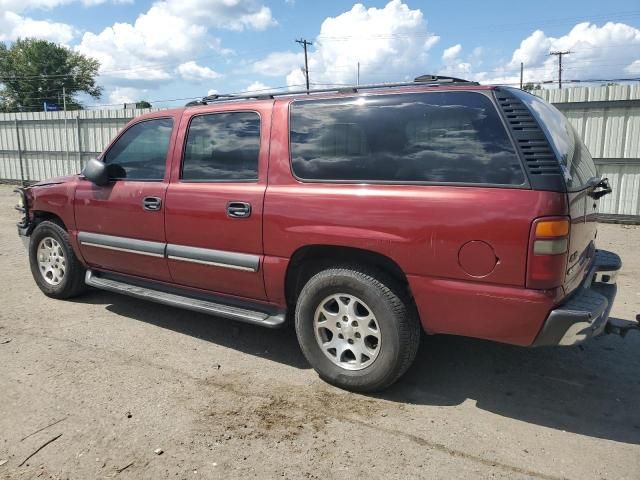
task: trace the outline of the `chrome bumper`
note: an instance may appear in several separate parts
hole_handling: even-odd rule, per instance
[[[533,346],[568,345],[574,345],[580,343],[589,338],[601,335],[605,331],[610,312],[617,292],[616,280],[617,274],[622,265],[620,257],[616,254],[608,251],[598,250],[591,269],[582,284],[565,303],[550,312]]]
[[[30,237],[30,230],[28,226],[24,227],[18,226],[17,228],[19,237],[20,237],[25,248],[26,249],[30,248],[29,247]]]

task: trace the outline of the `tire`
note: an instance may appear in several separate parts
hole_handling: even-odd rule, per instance
[[[345,266],[323,270],[311,277],[302,290],[297,301],[295,317],[295,327],[299,343],[306,358],[322,379],[335,386],[351,391],[370,392],[383,390],[398,380],[414,361],[419,345],[421,328],[415,309],[406,292],[400,285],[381,271],[352,266]]]
[[[61,299],[71,298],[80,294],[85,290],[84,278],[85,274],[85,269],[77,258],[69,242],[69,236],[65,229],[58,224],[50,221],[42,221],[35,228],[31,236],[29,246],[29,256],[31,272],[37,285],[44,294],[52,298]]]

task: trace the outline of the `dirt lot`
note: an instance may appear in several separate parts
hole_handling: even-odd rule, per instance
[[[433,337],[423,343],[416,363],[401,382],[381,396],[352,395],[322,383],[304,360],[292,330],[271,331],[97,291],[67,303],[43,297],[31,278],[25,252],[15,232],[10,188],[0,186],[0,299],[0,478],[318,478],[503,478],[640,479],[640,335],[633,333],[624,340],[609,336],[572,348],[524,349],[463,338]],[[640,228],[603,224],[600,229],[600,246],[620,252],[625,263],[613,315],[628,319],[640,311]],[[58,437],[20,466],[41,444]]]

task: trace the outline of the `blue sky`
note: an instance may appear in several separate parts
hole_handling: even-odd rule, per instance
[[[557,77],[554,58],[547,56],[551,48],[574,51],[566,60],[565,79],[640,77],[640,6],[637,1],[592,1],[486,2],[368,1],[358,5],[353,1],[257,0],[165,0],[159,1],[95,0],[0,0],[0,40],[10,42],[19,36],[34,36],[60,42],[102,61],[100,83],[106,87],[102,100],[86,102],[106,104],[145,99],[162,106],[184,104],[184,99],[204,95],[211,91],[233,92],[299,85],[304,81],[302,47],[293,41],[301,36],[315,43],[310,49],[310,81],[316,84],[355,83],[358,61],[361,66],[361,82],[369,83],[409,79],[424,73],[452,74],[485,82],[517,83],[520,62],[525,62],[525,81],[554,81]]]

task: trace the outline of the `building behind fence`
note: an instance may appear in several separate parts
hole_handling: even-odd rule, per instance
[[[61,112],[45,112],[0,114],[0,181],[30,182],[56,176],[79,172],[87,160],[97,156],[124,125],[134,117],[150,111],[150,109],[122,109]],[[602,87],[569,88],[561,90],[539,90],[534,93],[557,106],[567,117],[584,139],[595,161],[601,175],[610,178],[614,193],[601,199],[600,213],[635,217],[635,221],[640,220],[640,85],[615,85]]]

